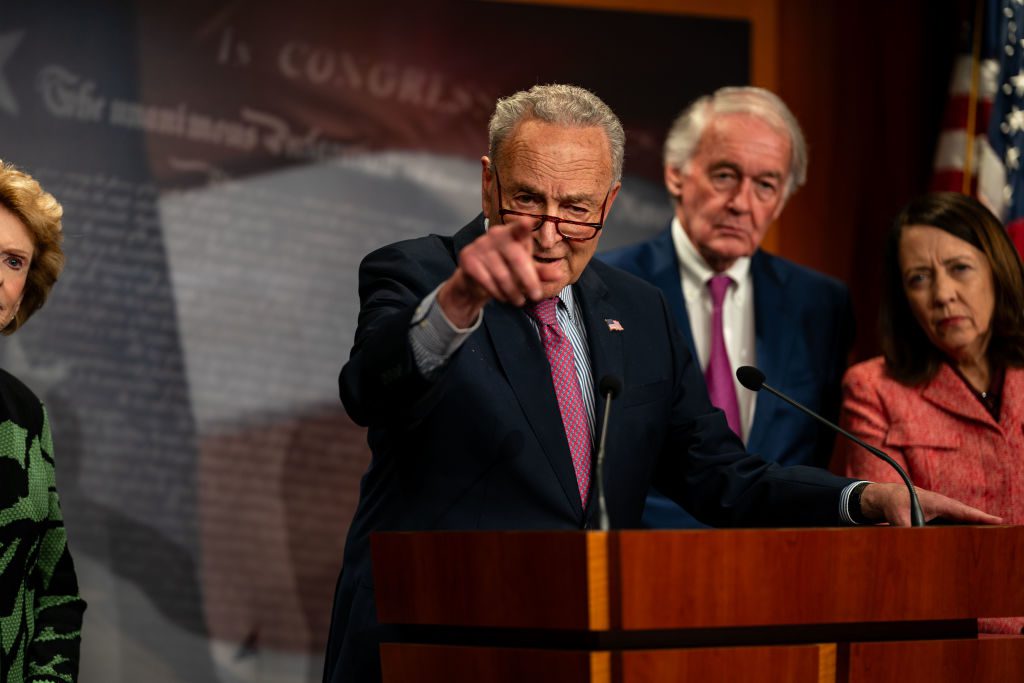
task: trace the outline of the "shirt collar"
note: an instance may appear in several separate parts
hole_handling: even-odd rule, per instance
[[[566,310],[569,316],[571,322],[575,323],[576,308],[572,284],[570,284],[563,288],[558,295],[559,300]]]
[[[697,249],[679,221],[678,217],[673,217],[671,228],[673,241],[683,277],[698,288],[703,288],[706,284],[716,273],[708,265]],[[741,257],[724,272],[732,278],[737,292],[746,283],[749,272],[750,266],[750,257]]]

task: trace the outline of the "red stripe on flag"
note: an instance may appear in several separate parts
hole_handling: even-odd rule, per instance
[[[947,103],[942,127],[944,131],[955,130],[966,130],[967,120],[969,97],[964,96],[953,96]],[[986,134],[991,116],[992,102],[988,100],[976,102],[975,134]]]
[[[961,191],[963,182],[963,172],[959,170],[944,170],[934,172],[929,185],[929,191],[952,191],[957,192]]]
[[[964,173],[960,170],[938,170],[933,173],[929,186],[929,191],[941,191],[962,192],[963,186]],[[972,177],[970,191],[971,196],[976,195],[977,187],[977,178],[976,175]]]
[[[1006,229],[1013,243],[1017,249],[1018,253],[1024,255],[1024,218],[1018,218],[1011,221],[1006,225]]]

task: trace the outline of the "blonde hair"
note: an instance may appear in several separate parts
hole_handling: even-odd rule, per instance
[[[63,208],[51,194],[45,191],[34,178],[10,164],[0,160],[0,205],[12,213],[26,228],[33,242],[34,252],[30,262],[25,288],[20,306],[16,314],[0,331],[3,335],[9,335],[22,326],[32,314],[44,305],[52,288],[64,268],[65,258],[62,248],[62,224]]]

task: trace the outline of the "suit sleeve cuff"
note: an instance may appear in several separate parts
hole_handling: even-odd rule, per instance
[[[847,485],[842,491],[840,496],[839,511],[841,521],[847,525],[855,525],[874,524],[875,522],[864,517],[860,508],[860,496],[864,488],[871,482],[860,480]]]
[[[417,367],[424,377],[431,378],[481,325],[483,314],[482,310],[469,328],[458,328],[446,317],[441,307],[435,302],[440,285],[421,301],[411,321],[409,331],[409,339]]]

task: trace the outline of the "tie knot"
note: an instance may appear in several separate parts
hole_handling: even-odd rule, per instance
[[[527,304],[526,309],[527,313],[541,324],[548,326],[555,326],[557,322],[556,309],[558,300],[557,296],[534,303]]]
[[[725,295],[729,287],[733,282],[732,278],[726,274],[718,274],[708,280],[707,285],[711,294],[713,306],[718,307],[722,305]]]

